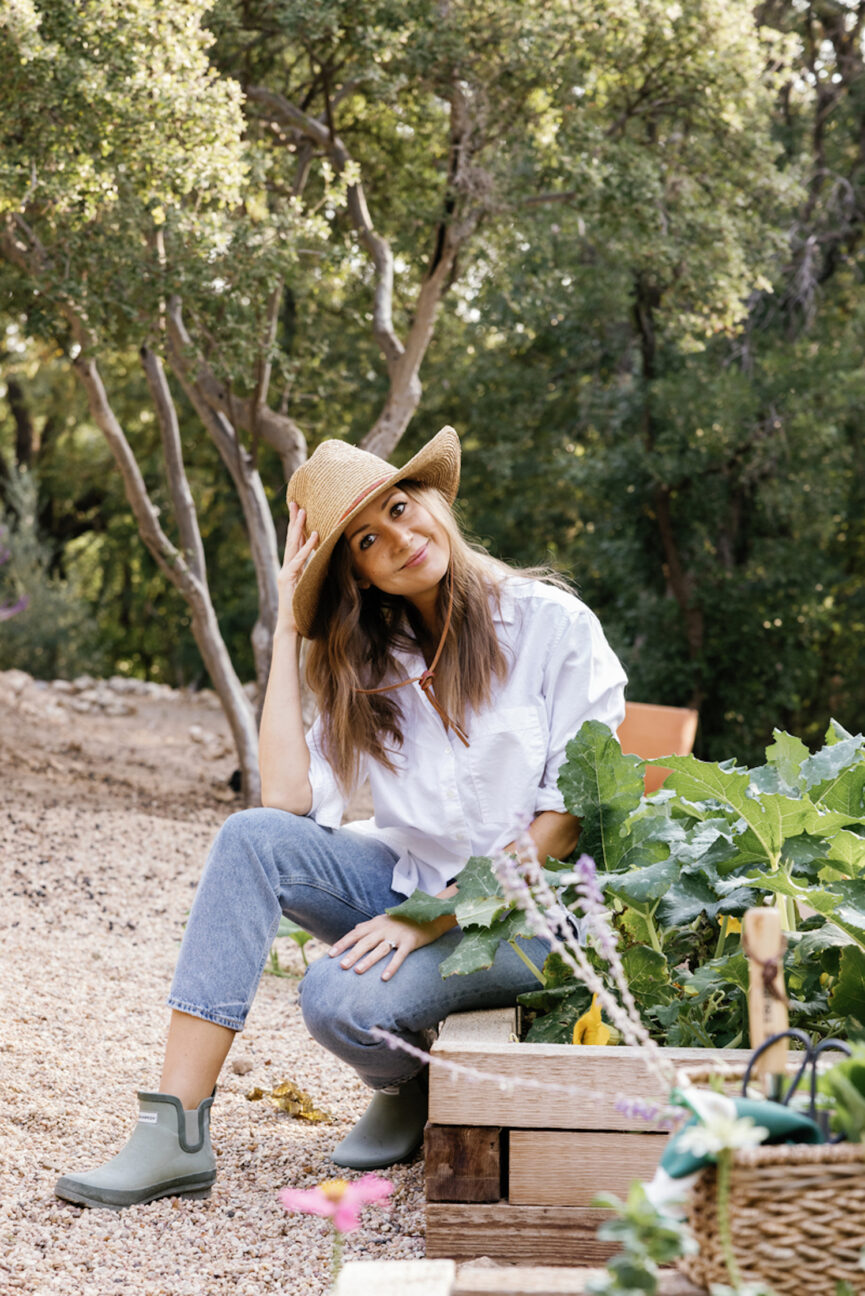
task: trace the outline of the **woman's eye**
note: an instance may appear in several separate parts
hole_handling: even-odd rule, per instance
[[[391,517],[400,517],[405,510],[407,506],[405,501],[399,501],[394,504],[391,509]]]
[[[362,551],[368,549],[373,542],[374,537],[370,534],[365,534],[360,540],[358,548]]]

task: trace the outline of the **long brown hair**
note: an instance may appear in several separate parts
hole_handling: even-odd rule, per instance
[[[334,550],[320,597],[307,658],[307,678],[322,713],[324,752],[345,792],[353,789],[363,753],[393,770],[393,753],[403,744],[403,719],[399,691],[365,694],[398,673],[395,650],[417,650],[425,631],[415,608],[401,597],[386,594],[374,586],[361,590],[355,577],[349,545],[343,536]],[[434,690],[437,700],[451,718],[463,725],[467,708],[478,709],[489,701],[492,679],[503,679],[509,667],[495,632],[491,606],[498,603],[502,581],[515,575],[556,576],[546,571],[517,572],[465,538],[448,503],[437,489],[404,481],[400,488],[422,504],[444,528],[450,544],[450,579],[453,589],[452,623],[435,671]],[[438,593],[438,621],[443,624],[450,593],[448,580],[442,580]]]

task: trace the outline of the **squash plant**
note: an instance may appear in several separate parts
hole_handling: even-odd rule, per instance
[[[624,753],[608,727],[590,720],[569,744],[558,782],[568,810],[583,821],[578,851],[592,856],[618,931],[627,980],[644,1020],[658,1041],[672,1045],[738,1046],[746,1043],[748,964],[740,943],[739,918],[754,903],[777,903],[786,929],[785,975],[792,1024],[817,1034],[854,1034],[865,1025],[865,739],[831,722],[824,747],[814,754],[795,736],[776,730],[762,766],[752,769],[672,755],[653,762],[672,771],[661,790],[644,797],[644,760]],[[441,901],[417,892],[390,913],[419,921],[454,912],[464,935],[442,967],[444,976],[489,967],[500,941],[530,935],[523,913],[502,895],[489,859],[473,858],[460,875],[457,896]],[[574,1022],[589,1007],[589,992],[572,978],[556,955],[551,955],[538,975],[543,985],[520,999],[534,1016],[528,1040],[571,1041]],[[544,873],[563,901],[579,917],[579,898],[574,888],[556,884],[569,865],[548,859]]]

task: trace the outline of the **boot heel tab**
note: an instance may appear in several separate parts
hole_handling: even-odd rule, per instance
[[[138,1091],[137,1096],[140,1102],[158,1103],[173,1106],[176,1112],[183,1113],[184,1110],[181,1101],[174,1095],[165,1093]]]

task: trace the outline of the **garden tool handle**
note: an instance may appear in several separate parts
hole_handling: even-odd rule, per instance
[[[745,913],[743,923],[743,948],[749,963],[749,988],[748,997],[750,1041],[752,1049],[758,1049],[770,1036],[779,1035],[788,1030],[788,1006],[783,979],[783,955],[785,943],[779,911],[774,907],[754,907]],[[763,1083],[767,1097],[778,1097],[781,1080],[787,1069],[788,1036],[784,1035],[755,1059],[754,1071]]]

